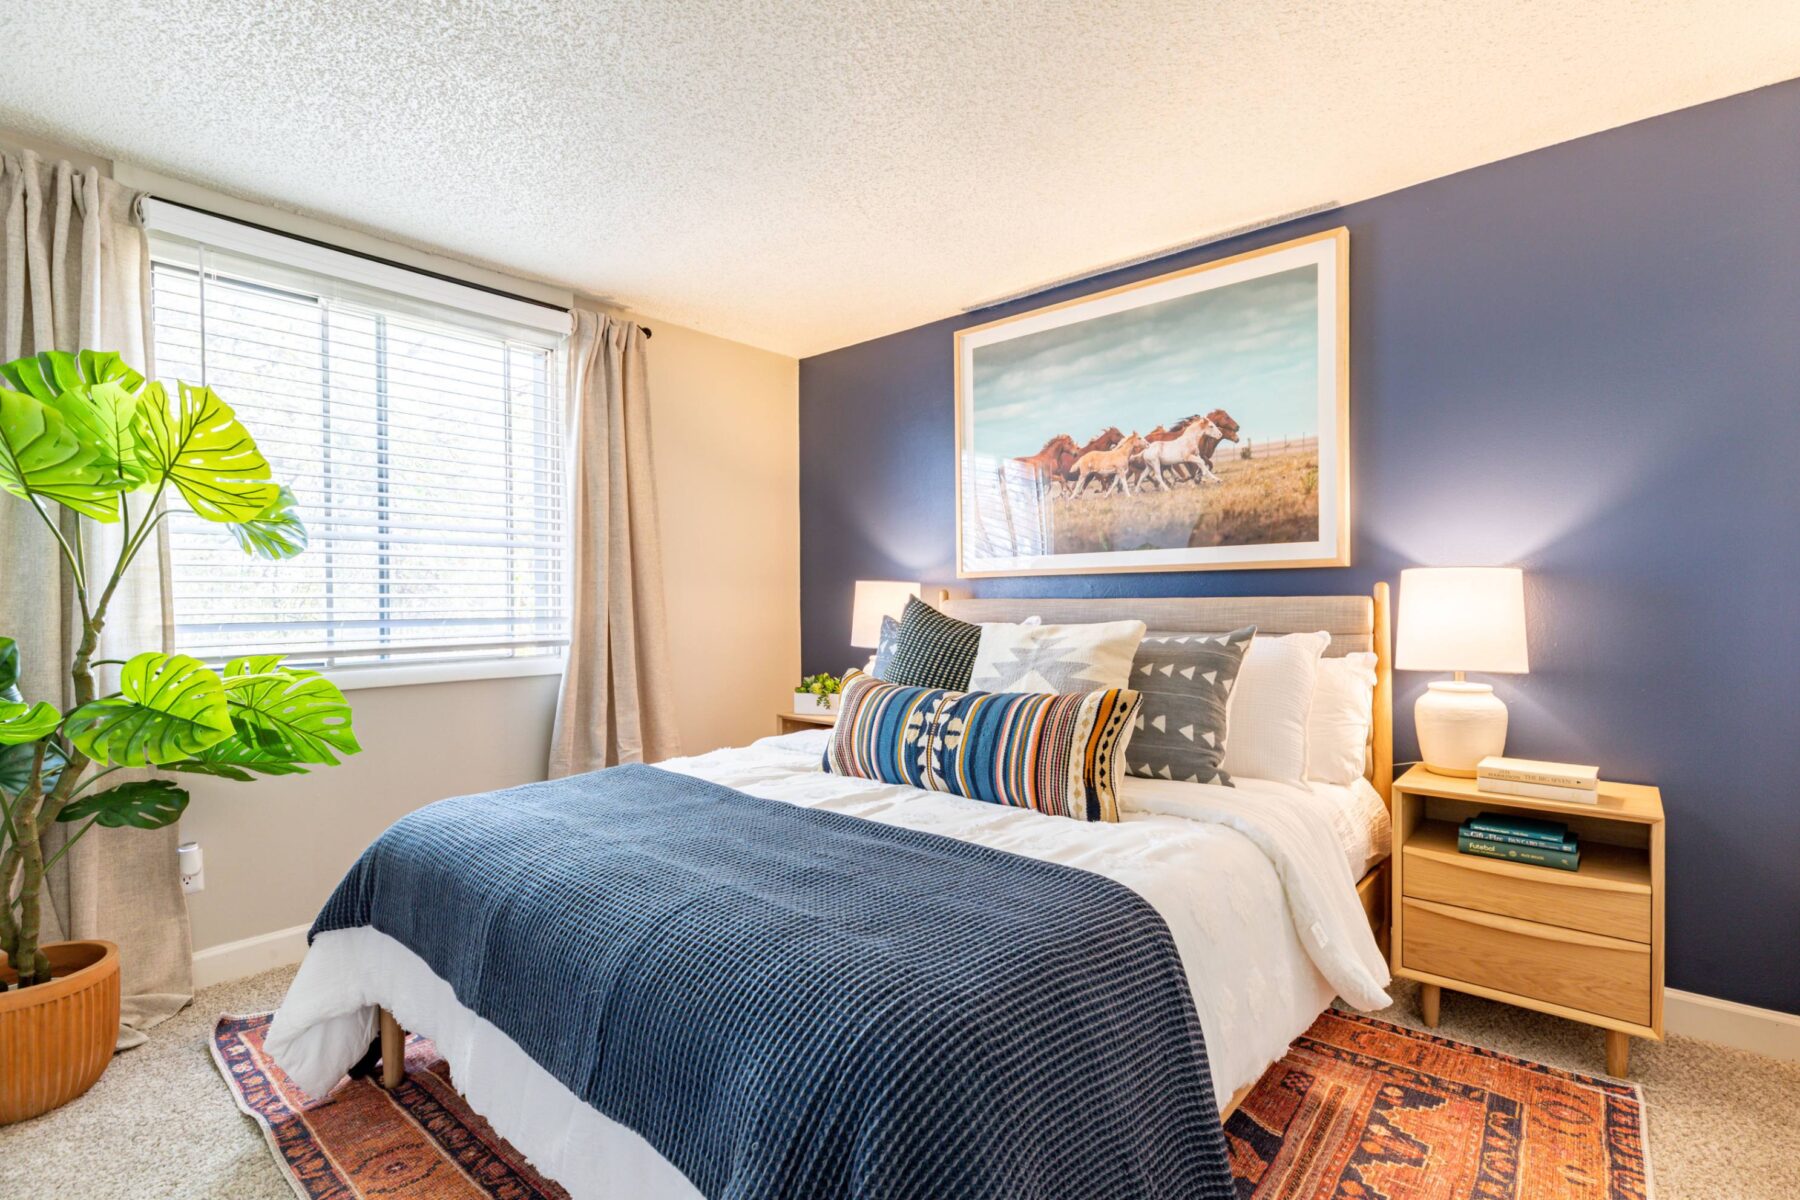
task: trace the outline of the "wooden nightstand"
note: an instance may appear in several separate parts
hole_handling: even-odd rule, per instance
[[[1415,766],[1393,784],[1393,922],[1390,963],[1396,976],[1420,982],[1423,1021],[1436,1028],[1442,989],[1463,991],[1597,1026],[1605,1030],[1606,1070],[1622,1078],[1629,1068],[1629,1037],[1663,1037],[1665,824],[1660,795],[1655,787],[1602,782],[1598,804],[1569,803],[1480,792],[1474,779],[1449,778]],[[1581,866],[1575,873],[1459,854],[1456,830],[1463,819],[1483,811],[1509,811],[1564,821],[1581,839]]]
[[[776,717],[777,734],[788,734],[812,728],[832,728],[835,724],[837,713],[819,714],[802,714],[787,710],[777,710]]]

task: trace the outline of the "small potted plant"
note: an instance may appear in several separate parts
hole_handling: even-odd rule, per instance
[[[794,711],[798,714],[817,715],[832,713],[837,710],[841,682],[839,678],[828,673],[806,676],[795,689]]]

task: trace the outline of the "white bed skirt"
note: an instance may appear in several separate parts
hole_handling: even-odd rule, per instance
[[[591,1107],[535,1062],[501,1030],[459,1003],[451,987],[405,945],[371,927],[321,933],[314,941],[269,1032],[265,1045],[279,1066],[309,1095],[322,1098],[367,1050],[376,1030],[376,1007],[385,1007],[406,1030],[432,1038],[450,1069],[452,1082],[470,1105],[543,1174],[563,1186],[574,1200],[703,1200],[692,1182],[639,1135]]]

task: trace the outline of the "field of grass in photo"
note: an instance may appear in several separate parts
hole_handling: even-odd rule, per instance
[[[1054,493],[1049,499],[1048,526],[1051,553],[1060,554],[1314,541],[1318,535],[1318,460],[1316,451],[1242,461],[1220,461],[1216,467],[1222,483],[1199,486],[1177,482],[1167,493],[1150,486],[1135,494],[1098,493],[1073,498]]]

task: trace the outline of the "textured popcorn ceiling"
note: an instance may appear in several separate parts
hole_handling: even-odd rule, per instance
[[[791,354],[808,354],[914,325],[1041,282],[1324,201],[1350,201],[1520,152],[1800,74],[1800,4],[1793,0],[1415,0],[1218,0],[1208,3],[802,3],[797,0],[461,3],[300,0],[8,0],[0,9],[0,123],[241,195],[586,291],[649,314]]]

